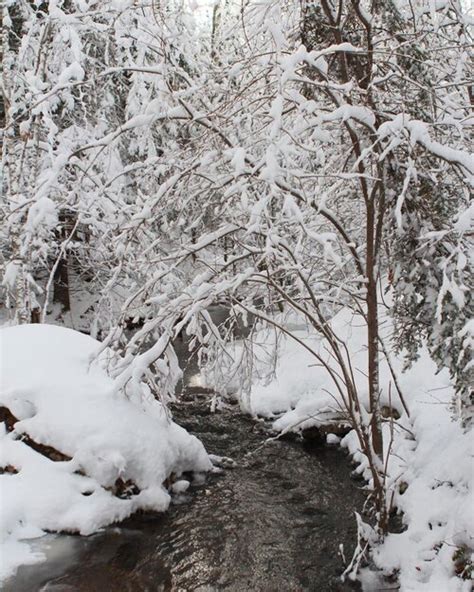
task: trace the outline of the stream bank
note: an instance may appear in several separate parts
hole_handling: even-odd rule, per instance
[[[175,346],[184,374],[179,401],[173,408],[174,420],[203,441],[209,453],[234,459],[236,466],[208,476],[205,482],[195,482],[186,493],[177,495],[165,514],[140,514],[91,536],[50,535],[38,540],[38,549],[47,555],[47,561],[30,566],[21,566],[16,575],[4,584],[3,592],[217,592],[345,592],[359,588],[340,580],[344,565],[340,552],[341,546],[348,562],[356,543],[356,523],[354,511],[363,507],[364,495],[350,476],[351,469],[349,457],[339,448],[279,439],[264,443],[271,435],[267,425],[241,413],[236,406],[224,406],[215,413],[210,412],[211,392],[195,385],[199,371],[194,357],[189,355],[186,341],[178,341]],[[221,307],[212,312],[215,322],[221,321],[228,313]]]
[[[228,408],[213,414],[209,412],[208,393],[198,388],[188,388],[175,412],[176,420],[203,441],[209,452],[235,459],[236,466],[209,477],[205,483],[196,483],[187,493],[178,495],[167,513],[160,515],[147,514],[134,516],[121,524],[89,537],[59,536],[71,546],[64,557],[57,557],[38,565],[21,567],[15,578],[6,584],[3,592],[103,592],[234,591],[264,592],[297,591],[331,592],[354,589],[348,584],[342,584],[339,577],[343,567],[338,545],[343,544],[346,556],[350,556],[356,537],[354,509],[363,505],[363,495],[351,479],[348,457],[338,449],[277,440],[263,445],[269,434],[265,425]]]

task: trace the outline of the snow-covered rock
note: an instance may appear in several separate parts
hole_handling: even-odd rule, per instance
[[[168,507],[171,498],[163,483],[173,473],[176,477],[187,471],[206,472],[213,467],[201,442],[171,420],[166,411],[145,386],[141,401],[131,401],[122,390],[118,392],[106,370],[112,355],[108,350],[95,359],[100,342],[72,330],[50,325],[24,325],[2,329],[0,333],[1,355],[0,406],[9,410],[9,421],[0,425],[0,483],[0,579],[11,575],[19,564],[36,562],[42,558],[32,551],[24,539],[40,536],[46,531],[70,531],[87,535],[106,525],[123,519],[139,509],[162,511]],[[130,495],[116,496],[117,489],[123,493],[128,483],[133,484]],[[47,455],[48,449],[62,453]]]

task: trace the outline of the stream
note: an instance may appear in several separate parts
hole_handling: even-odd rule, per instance
[[[296,441],[276,440],[265,443],[270,434],[266,425],[240,413],[236,406],[227,406],[215,413],[210,413],[210,393],[201,387],[191,386],[196,369],[188,363],[181,400],[174,410],[175,421],[203,440],[209,453],[232,458],[236,466],[209,476],[205,482],[197,482],[184,494],[177,495],[167,513],[135,515],[119,525],[109,527],[92,536],[48,535],[37,541],[38,548],[48,557],[43,563],[21,567],[15,577],[5,583],[2,592],[215,592],[223,590],[237,592],[337,592],[357,589],[339,579],[344,566],[340,553],[341,544],[347,561],[350,559],[356,537],[354,510],[362,507],[364,496],[350,476],[349,458],[335,447],[316,447]]]

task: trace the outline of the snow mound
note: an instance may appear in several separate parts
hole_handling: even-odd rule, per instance
[[[51,325],[24,325],[3,329],[0,333],[0,406],[4,423],[0,425],[0,580],[13,574],[19,564],[35,562],[42,559],[22,540],[40,536],[46,531],[67,531],[88,535],[108,524],[122,520],[137,510],[163,511],[169,506],[170,496],[164,484],[171,474],[178,476],[187,471],[204,472],[212,468],[208,455],[198,439],[170,420],[167,412],[144,384],[142,401],[131,401],[123,391],[118,393],[106,369],[111,360],[111,352],[105,352],[95,359],[100,343],[91,338],[72,330]]]

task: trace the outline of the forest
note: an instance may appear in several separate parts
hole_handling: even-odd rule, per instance
[[[2,3],[2,145],[0,215],[0,582],[7,592],[50,590],[123,591],[345,591],[469,592],[474,578],[474,404],[472,270],[474,205],[472,8],[461,0],[7,0]]]

